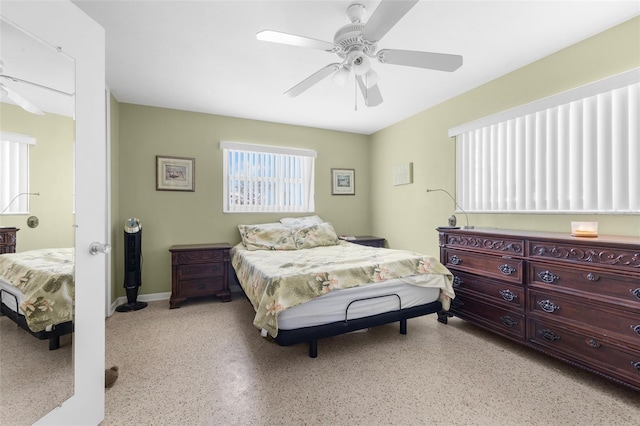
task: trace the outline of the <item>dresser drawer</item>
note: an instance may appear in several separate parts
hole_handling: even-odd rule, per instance
[[[640,388],[640,352],[602,340],[597,336],[575,332],[559,326],[528,318],[528,329],[530,341],[554,352],[562,358],[577,361],[584,365],[634,385]]]
[[[490,299],[495,303],[507,305],[512,309],[524,310],[524,287],[501,281],[493,281],[489,280],[452,269],[450,270],[454,275],[454,280],[453,285],[456,295],[463,293],[470,293],[479,294]]]
[[[605,305],[596,305],[577,298],[572,298],[552,292],[541,292],[533,290],[529,290],[528,302],[529,300],[528,312],[540,320],[554,322],[576,327],[625,342],[635,346],[640,349],[640,312],[629,312]]]
[[[483,301],[466,294],[459,294],[452,302],[450,311],[461,318],[467,319],[485,326],[493,331],[518,339],[524,339],[526,326],[524,315]]]
[[[445,249],[444,253],[445,257],[445,267],[468,272],[483,276],[495,278],[518,284],[522,284],[524,275],[523,270],[523,263],[521,260],[504,257],[474,253],[457,250]]]
[[[225,290],[225,283],[223,277],[219,277],[181,280],[178,285],[178,291],[181,297],[194,297],[210,295],[216,292]]]
[[[442,233],[441,241],[441,245],[453,248],[459,247],[465,249],[490,253],[502,256],[523,256],[525,244],[524,240],[516,238],[506,238],[503,236],[495,236],[472,234],[466,234],[458,232],[449,234]]]
[[[640,309],[640,277],[635,277],[618,274],[610,274],[605,272],[584,270],[535,262],[531,262],[529,266],[529,285],[556,289],[560,291],[572,292],[578,291],[591,294],[580,295],[589,299],[598,300],[609,299],[613,303],[620,303],[630,307]]]
[[[228,250],[201,250],[199,251],[193,251],[177,252],[173,254],[172,258],[173,264],[178,265],[197,263],[218,262],[225,260],[225,256],[228,257]]]
[[[205,264],[199,264],[181,265],[177,266],[178,279],[189,279],[201,277],[207,277],[222,276],[224,273],[224,263],[207,263]]]

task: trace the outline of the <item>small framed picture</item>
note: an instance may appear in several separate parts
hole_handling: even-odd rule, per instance
[[[175,191],[195,191],[195,159],[193,158],[162,156],[156,155],[156,190]]]
[[[331,168],[332,182],[332,195],[355,195],[355,169],[343,169]]]

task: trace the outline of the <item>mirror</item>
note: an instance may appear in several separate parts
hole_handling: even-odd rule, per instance
[[[21,252],[34,249],[74,247],[75,239],[73,210],[75,117],[75,61],[64,53],[31,35],[4,18],[0,18],[0,58],[2,62],[0,76],[0,91],[2,95],[0,106],[0,131],[32,136],[36,143],[29,148],[29,192],[39,193],[39,196],[22,195],[29,200],[29,214],[0,215],[0,226],[20,228],[16,235],[16,251]],[[0,424],[31,424],[74,395],[74,369],[73,342],[70,334],[61,337],[59,349],[50,350],[47,340],[39,340],[18,326],[7,316],[0,317]]]

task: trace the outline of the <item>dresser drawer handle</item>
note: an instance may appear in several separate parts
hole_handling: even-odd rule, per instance
[[[197,284],[197,290],[202,290],[206,288],[206,284],[205,283],[201,283]]]
[[[560,309],[560,307],[549,300],[547,299],[545,300],[539,301],[538,304],[542,310],[548,313],[552,313]]]
[[[498,268],[503,275],[510,275],[515,272],[516,272],[516,269],[511,266],[507,264],[503,264],[503,265],[498,266]]]
[[[462,259],[461,259],[455,255],[453,255],[450,259],[450,263],[456,265],[457,265],[462,262]]]
[[[451,307],[454,308],[461,308],[464,304],[463,302],[457,299],[453,299],[451,302]]]
[[[462,279],[457,276],[456,275],[453,279],[453,287],[456,288],[462,286],[462,285],[464,282]]]
[[[594,339],[592,338],[585,342],[591,347],[594,348],[599,348],[601,345]]]
[[[559,280],[560,277],[548,270],[543,271],[537,274],[543,282],[548,283],[553,283],[558,280]]]
[[[634,331],[639,335],[640,335],[640,324],[635,326],[634,327],[632,324],[631,329]]]
[[[630,289],[631,294],[632,294],[638,298],[639,300],[640,298],[640,288],[636,288],[635,290]]]
[[[638,369],[636,370],[640,371],[640,362],[631,362],[631,363],[635,369]]]
[[[515,327],[515,326],[519,323],[511,318],[512,317],[506,316],[502,316],[504,317],[500,317],[500,319],[504,325],[511,328]]]
[[[559,336],[552,331],[548,329],[541,329],[539,333],[545,340],[553,342],[560,340],[560,336]]]
[[[593,273],[588,273],[586,277],[587,279],[588,280],[592,282],[598,281],[601,278],[599,277]]]
[[[502,298],[506,301],[512,301],[517,298],[517,295],[510,291],[511,290],[505,289],[507,290],[502,290],[499,292]]]

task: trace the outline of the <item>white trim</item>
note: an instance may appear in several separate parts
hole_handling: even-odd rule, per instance
[[[0,131],[0,141],[4,141],[18,143],[22,143],[30,145],[36,145],[36,140],[34,137],[26,135],[8,132]]]
[[[280,154],[293,155],[317,158],[317,152],[314,150],[284,147],[254,144],[226,141],[220,141],[220,149],[227,149],[256,152],[262,152]]]
[[[640,82],[640,67],[632,70],[600,80],[545,98],[523,105],[491,115],[463,124],[451,128],[448,133],[449,137],[453,137],[474,130],[533,113],[551,108],[595,95]]]

